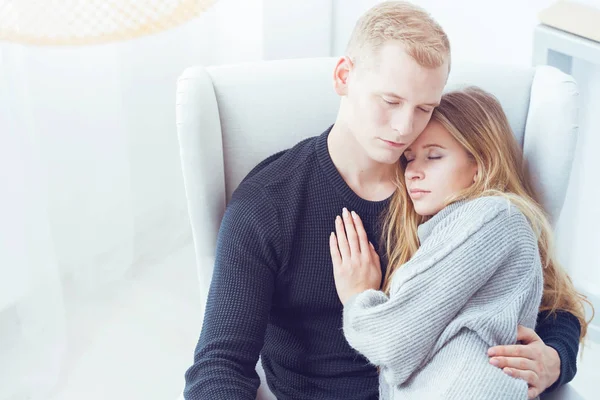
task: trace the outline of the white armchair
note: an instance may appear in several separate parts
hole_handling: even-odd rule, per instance
[[[198,276],[203,296],[207,294],[212,272],[217,232],[228,200],[244,176],[261,160],[276,152],[290,147],[306,137],[318,135],[335,121],[339,100],[331,85],[335,58],[319,58],[261,62],[207,68],[199,66],[186,69],[177,82],[177,124],[183,171],[197,259]],[[448,88],[466,84],[479,86],[497,96],[507,113],[513,132],[522,146],[545,207],[555,223],[560,215],[568,183],[578,130],[578,90],[573,78],[552,67],[525,68],[491,65],[456,65],[451,72]],[[259,362],[257,366],[262,380],[257,399],[271,399]],[[577,394],[569,388],[570,398],[578,399]]]

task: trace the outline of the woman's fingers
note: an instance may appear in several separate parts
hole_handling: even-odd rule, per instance
[[[344,225],[346,232],[347,239],[351,254],[351,255],[356,257],[360,255],[360,247],[356,230],[354,224],[353,219],[350,214],[346,208],[344,208],[342,213],[343,217]]]
[[[351,214],[357,234],[359,246],[361,254],[366,256],[370,255],[370,248],[368,238],[361,219],[359,215],[356,212],[352,211]]]
[[[356,261],[361,257],[365,260],[372,260],[380,268],[380,262],[379,257],[373,245],[369,242],[368,237],[360,216],[355,211],[349,212],[345,207],[342,213],[342,217],[336,217],[336,231],[337,241],[342,260],[349,260],[354,256]]]
[[[378,254],[375,248],[371,242],[369,242],[369,246],[371,254],[371,257],[375,264],[379,269],[381,268],[379,255]]]
[[[330,236],[330,252],[332,260],[334,267],[338,267],[342,262],[342,257],[339,250],[337,237],[336,237],[335,233],[332,232]]]
[[[349,260],[351,255],[344,227],[344,224],[341,217],[337,215],[335,223],[336,229],[337,242],[341,256],[343,260]]]

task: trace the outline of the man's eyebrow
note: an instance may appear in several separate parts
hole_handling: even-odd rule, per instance
[[[391,92],[384,92],[383,95],[396,98],[400,100],[407,100],[404,98],[403,97]],[[420,105],[432,106],[430,107],[435,107],[439,106],[439,102],[435,102],[437,103],[429,103],[422,104]]]

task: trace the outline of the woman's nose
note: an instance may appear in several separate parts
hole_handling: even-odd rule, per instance
[[[423,179],[424,175],[422,168],[420,168],[414,161],[409,164],[408,165],[405,172],[405,177],[410,180],[421,179]]]

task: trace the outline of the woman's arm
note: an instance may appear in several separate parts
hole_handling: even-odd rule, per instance
[[[465,220],[465,224],[454,224],[452,229],[440,230],[427,240],[444,244],[429,250],[427,246],[422,247],[408,263],[403,266],[401,285],[393,284],[390,298],[378,290],[368,290],[352,297],[345,305],[343,323],[344,333],[349,344],[369,359],[373,364],[393,370],[394,376],[403,381],[422,364],[443,331],[470,298],[484,285],[497,269],[514,250],[517,243],[532,243],[531,263],[537,250],[531,230],[524,216],[513,209],[508,209],[505,203],[469,202],[465,207],[469,207],[460,218]],[[513,286],[519,282],[507,282],[507,286]],[[486,221],[482,220],[482,215],[489,217]],[[479,224],[469,223],[480,220]]]

